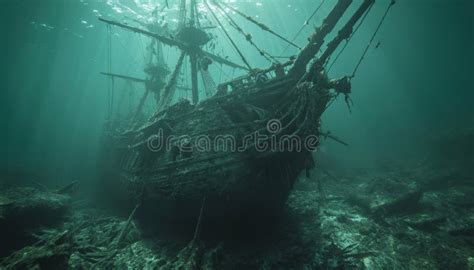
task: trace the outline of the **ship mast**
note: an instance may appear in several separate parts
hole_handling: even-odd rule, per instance
[[[332,10],[326,18],[323,23],[321,27],[317,29],[316,33],[310,37],[308,45],[301,51],[294,64],[290,71],[290,75],[298,79],[302,77],[306,72],[308,63],[315,57],[317,53],[321,48],[324,43],[325,37],[335,28],[337,24],[351,4],[353,0],[339,0]]]
[[[183,58],[189,55],[191,85],[192,99],[193,104],[199,103],[199,87],[198,76],[200,71],[203,75],[204,85],[207,90],[210,80],[207,67],[210,63],[214,62],[234,68],[242,69],[248,71],[253,70],[244,56],[241,51],[229,35],[217,16],[206,1],[202,2],[207,6],[222,30],[230,40],[245,65],[240,65],[219,56],[206,51],[203,48],[211,39],[205,30],[209,27],[201,27],[197,10],[197,0],[180,0],[179,5],[179,20],[177,29],[170,35],[163,35],[152,30],[148,30],[104,18],[99,18],[99,20],[111,26],[115,26],[124,29],[150,37],[160,43],[166,45],[179,49]],[[158,104],[158,111],[165,109],[171,101],[177,87],[176,83],[184,63],[180,59],[171,74],[168,78],[161,94],[162,96]],[[245,35],[246,40],[250,42],[258,49],[260,54],[268,57],[266,52],[258,48],[251,40],[251,35]],[[264,25],[253,20],[252,22],[275,34],[276,33]],[[221,8],[224,13],[224,17],[229,19],[229,15]],[[220,7],[217,2],[214,2],[216,6]],[[201,67],[200,62],[206,63]]]
[[[180,0],[178,27],[168,35],[158,33],[153,30],[147,30],[104,18],[98,18],[110,26],[114,26],[147,36],[162,44],[175,48],[181,51],[179,59],[172,72],[167,78],[166,84],[162,87],[161,96],[158,106],[158,112],[167,108],[170,104],[175,92],[178,87],[177,82],[182,70],[185,57],[189,55],[192,101],[196,105],[199,101],[199,88],[198,75],[200,71],[203,76],[204,87],[207,89],[205,77],[210,77],[207,69],[208,63],[216,62],[234,68],[242,69],[250,72],[249,76],[256,76],[255,70],[251,67],[241,51],[226,30],[216,12],[221,12],[222,18],[228,21],[231,27],[235,28],[248,41],[258,50],[260,54],[273,62],[275,59],[269,54],[257,46],[252,40],[252,36],[244,31],[231,17],[229,13],[219,5],[222,4],[234,11],[245,19],[278,37],[289,44],[299,48],[296,44],[273,31],[269,27],[227,4],[213,1],[215,7],[213,10],[207,0],[203,2],[212,16],[241,58],[244,65],[240,65],[207,51],[203,48],[211,39],[206,30],[210,27],[201,27],[197,10],[197,0]],[[315,65],[321,66],[335,50],[342,40],[347,39],[350,34],[354,25],[373,4],[374,0],[364,0],[360,7],[336,38],[329,45],[328,49],[321,55],[320,59],[316,58],[324,43],[327,36],[336,26],[353,1],[354,0],[338,0],[336,4],[325,19],[321,27],[310,37],[309,42],[300,52],[296,59],[289,61],[292,66],[286,75],[298,81],[308,77],[308,65],[313,60],[313,71]]]
[[[192,100],[193,104],[197,104],[199,101],[198,79],[198,77],[197,56],[193,49],[189,52],[190,60],[191,71],[192,91]],[[197,31],[200,30],[195,26],[197,25],[196,21],[196,2],[195,0],[191,0],[191,18],[190,23],[191,28],[194,28],[196,32]]]
[[[210,41],[210,39],[206,32],[201,28],[197,14],[197,7],[196,0],[190,0],[188,9],[187,0],[181,0],[180,4],[179,19],[178,27],[173,36],[166,36],[161,34],[123,23],[103,18],[98,19],[110,26],[114,26],[150,37],[158,43],[174,47],[182,51],[183,57],[189,55],[191,69],[192,97],[193,104],[197,104],[199,100],[198,76],[199,70],[199,60],[207,58],[220,64],[235,68],[249,70],[248,68],[235,63],[219,56],[203,50],[202,47]],[[158,104],[158,111],[167,107],[173,96],[176,88],[178,88],[176,84],[183,65],[183,61],[179,61],[164,87],[161,99]],[[128,76],[114,76],[123,78]],[[111,76],[108,73],[103,75]],[[189,22],[187,19],[189,13]]]

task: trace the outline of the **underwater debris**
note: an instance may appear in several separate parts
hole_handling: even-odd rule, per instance
[[[71,194],[73,192],[75,187],[78,183],[77,181],[74,181],[69,184],[65,186],[64,187],[59,189],[56,193],[61,194]]]
[[[320,213],[321,225],[321,230],[327,234],[325,241],[332,243],[339,248],[333,250],[335,254],[341,254],[340,249],[358,243],[363,249],[356,252],[368,256],[364,258],[354,260],[354,269],[391,269],[463,269],[468,270],[468,260],[473,254],[472,245],[474,241],[469,228],[473,228],[474,218],[467,208],[460,208],[448,202],[452,200],[462,191],[463,196],[467,194],[474,195],[474,191],[465,187],[452,187],[453,191],[445,190],[422,192],[414,186],[416,179],[423,179],[420,175],[430,174],[437,171],[442,172],[446,168],[432,167],[420,167],[413,166],[411,171],[401,174],[397,171],[378,174],[365,172],[359,176],[352,176],[350,181],[331,181],[330,177],[323,174],[319,176],[325,178],[328,192],[336,196],[345,195],[346,200],[329,200]],[[342,265],[343,259],[339,257],[330,261],[336,265]],[[374,176],[376,181],[367,181]],[[357,207],[347,208],[347,204]],[[383,208],[376,212],[377,206]]]
[[[70,256],[71,245],[69,239],[72,233],[67,230],[58,234],[44,243],[39,242],[31,246],[28,246],[14,253],[0,262],[0,268],[11,269],[63,269],[67,268],[69,256]]]
[[[126,221],[121,228],[119,234],[115,238],[111,239],[111,244],[108,250],[103,252],[103,254],[96,254],[103,257],[98,262],[94,264],[94,268],[107,268],[114,264],[113,263],[112,259],[117,255],[122,247],[121,246],[129,232],[129,229],[132,223],[132,221],[138,209],[141,205],[141,195],[137,203],[129,215]]]

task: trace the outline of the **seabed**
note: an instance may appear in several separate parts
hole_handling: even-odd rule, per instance
[[[280,218],[272,224],[266,224],[264,220],[249,221],[253,229],[228,231],[215,238],[216,229],[205,226],[205,208],[201,217],[196,219],[198,230],[171,234],[160,229],[153,230],[126,216],[112,215],[93,206],[93,202],[80,199],[77,195],[70,195],[71,186],[55,191],[32,187],[2,186],[0,198],[1,220],[2,255],[1,268],[10,269],[229,269],[474,269],[474,227],[472,165],[472,132],[446,140],[444,144],[449,152],[433,153],[423,160],[415,159],[387,165],[385,169],[376,171],[352,170],[331,171],[316,169],[308,176],[302,176],[295,187]]]

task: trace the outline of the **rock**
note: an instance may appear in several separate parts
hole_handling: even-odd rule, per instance
[[[379,216],[384,216],[397,214],[415,211],[419,208],[419,202],[422,197],[423,193],[419,190],[407,193],[399,197],[387,202],[372,208],[373,213]]]
[[[62,221],[68,209],[70,197],[66,195],[62,195],[40,190],[33,188],[22,187],[20,188],[12,188],[7,190],[1,191],[0,200],[0,239],[2,239],[2,245],[0,245],[0,256],[5,256],[14,250],[22,247],[35,241],[31,235],[31,233],[43,226],[49,226],[57,224]]]
[[[2,225],[10,228],[19,229],[27,229],[40,226],[53,224],[59,221],[67,211],[70,200],[70,196],[43,191],[33,188],[15,188],[4,191],[4,195],[0,199],[0,212],[3,219]]]
[[[410,227],[423,231],[431,232],[437,230],[439,226],[447,221],[447,218],[443,216],[439,217],[428,216],[426,215],[420,215],[422,216],[414,217],[407,221],[407,223]]]

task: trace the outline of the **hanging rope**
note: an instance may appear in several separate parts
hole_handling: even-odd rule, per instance
[[[128,115],[132,115],[133,111],[132,104],[133,104],[134,96],[134,92],[136,91],[134,86],[135,85],[131,84],[131,88],[129,88],[128,95],[129,96],[128,99],[129,103],[128,101]]]
[[[112,37],[111,30],[111,26],[107,24],[107,69],[108,73],[111,73],[112,65],[112,40],[111,42]],[[110,121],[110,119],[112,115],[112,109],[113,103],[112,105],[113,95],[113,77],[110,77],[108,81],[108,94],[107,98],[108,106],[108,117]]]
[[[270,62],[275,63],[279,63],[279,61],[274,57],[262,49],[261,49],[253,42],[252,35],[248,33],[245,33],[245,32],[233,19],[224,9],[219,3],[215,2],[214,1],[214,5],[216,5],[232,27],[237,31],[244,36],[247,41],[258,51],[260,55]]]
[[[338,53],[331,64],[327,70],[327,72],[329,72],[340,57],[347,47],[352,38],[357,32],[361,26],[364,22],[366,18],[370,12],[373,6],[373,3],[366,12],[356,28],[353,32],[348,39],[347,38],[343,47]],[[328,60],[325,64],[329,63],[329,58]]]
[[[158,107],[158,111],[159,111],[166,108],[171,102],[174,92],[176,89],[176,85],[183,63],[186,53],[183,51],[180,56],[180,57],[172,74],[171,75],[169,80],[164,89],[163,97],[162,98]]]
[[[208,71],[201,69],[200,71],[202,78],[206,95],[208,98],[212,96],[216,93],[217,89],[217,87],[211,75]]]
[[[261,55],[269,61],[272,62],[271,55],[261,49],[253,42],[252,35],[248,33],[245,33],[243,29],[236,23],[222,7],[216,1],[215,4],[221,11],[221,12],[228,21],[230,25],[246,38],[245,39],[259,52],[260,56]]]
[[[219,83],[222,83],[222,78],[223,68],[221,64],[220,66],[220,70],[219,79]]]
[[[304,29],[305,27],[309,25],[309,23],[312,19],[322,7],[325,1],[326,0],[322,0],[320,4],[313,12],[310,16],[304,23],[299,30],[292,39],[291,41],[293,42],[297,39]],[[282,55],[288,50],[291,45],[289,43],[286,48],[282,51],[281,55]]]
[[[190,87],[188,84],[188,76],[189,72],[188,69],[189,61],[185,61],[183,65],[183,74],[181,77],[181,85],[183,85],[185,89],[186,88]],[[190,92],[188,91],[185,92],[183,89],[182,91],[180,91],[185,98],[190,100],[191,99],[190,94]]]
[[[195,23],[197,28],[201,28],[201,23],[199,17],[199,11],[198,11],[196,3],[194,1],[194,6],[192,8],[194,9],[195,15]]]
[[[237,46],[224,27],[220,21],[217,16],[213,11],[207,1],[205,1],[203,2],[207,5],[206,6],[212,15],[223,31],[229,40],[232,44],[234,48],[237,52],[241,58],[242,60],[249,69],[249,70],[253,70],[251,66],[249,64],[247,60],[241,51]]]
[[[250,16],[247,15],[243,13],[237,9],[223,2],[222,4],[226,6],[228,8],[235,12],[247,20],[261,28],[261,29],[270,33],[284,41],[293,46],[301,50],[302,48],[291,41],[272,30],[266,25],[262,23],[257,21]]]
[[[185,26],[186,22],[186,0],[181,0],[180,4],[179,19],[178,28],[181,28]]]
[[[111,90],[110,105],[111,108],[110,111],[111,116],[113,114],[114,104],[114,94],[115,90],[114,92],[115,81],[113,77],[111,77]]]
[[[385,12],[378,25],[369,42],[363,53],[356,66],[351,76],[351,78],[354,78],[361,64],[365,57],[377,34],[380,29],[390,10],[396,2],[394,1],[396,0],[392,0]]]
[[[118,118],[124,110],[124,104],[128,90],[131,88],[131,82],[129,81],[124,81],[126,82],[122,85],[122,89],[119,92],[118,101],[116,107],[115,116]]]

